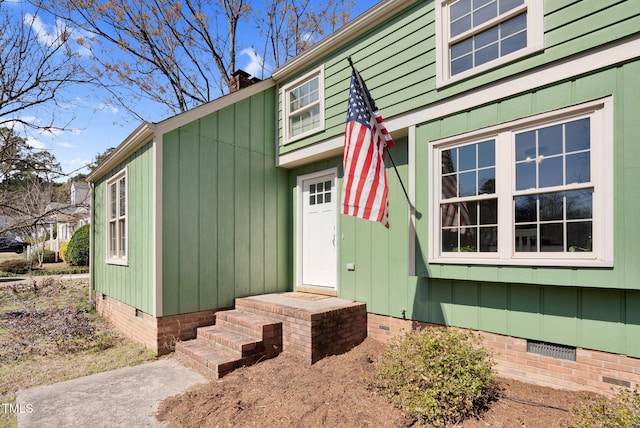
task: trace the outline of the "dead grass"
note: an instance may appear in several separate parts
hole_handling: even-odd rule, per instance
[[[154,358],[154,354],[146,348],[123,337],[116,332],[88,306],[88,281],[59,281],[44,277],[21,283],[0,283],[0,404],[15,404],[16,391],[36,386],[46,385],[95,373],[137,364]],[[18,423],[14,414],[0,412],[0,427],[15,427]]]

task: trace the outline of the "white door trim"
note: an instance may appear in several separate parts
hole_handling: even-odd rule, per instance
[[[327,175],[333,175],[334,186],[333,186],[336,205],[335,221],[336,227],[335,235],[336,247],[336,277],[334,283],[336,287],[330,290],[337,292],[338,286],[337,270],[338,258],[338,225],[339,205],[340,201],[338,199],[340,194],[337,188],[337,181],[338,167],[331,168],[303,175],[297,176],[296,205],[296,244],[295,267],[296,272],[295,276],[296,280],[295,289],[303,288],[308,289],[313,287],[303,285],[303,230],[302,226],[303,222],[303,182],[312,179]],[[319,287],[318,290],[323,289]]]

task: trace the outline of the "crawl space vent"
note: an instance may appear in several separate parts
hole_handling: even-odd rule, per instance
[[[573,361],[576,361],[576,348],[568,346],[561,345],[544,342],[528,340],[527,343],[527,352],[544,356]]]

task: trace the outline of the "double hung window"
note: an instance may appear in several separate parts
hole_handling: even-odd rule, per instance
[[[321,67],[286,86],[283,88],[284,110],[284,142],[287,143],[293,141],[321,130],[324,128],[324,94],[323,71]]]
[[[503,125],[468,135],[431,143],[432,171],[431,205],[433,209],[430,261],[434,262],[547,265],[600,265],[612,263],[612,192],[612,124],[610,101],[600,101]]]
[[[115,264],[127,264],[127,238],[128,228],[127,215],[128,211],[127,202],[127,170],[125,169],[120,172],[107,181],[107,262]]]
[[[439,64],[438,69],[438,82],[442,84],[462,78],[530,53],[541,48],[543,43],[542,12],[543,1],[537,0],[454,0],[436,2],[437,46]]]

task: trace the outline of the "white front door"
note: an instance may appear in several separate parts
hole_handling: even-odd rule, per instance
[[[304,287],[316,287],[335,291],[337,283],[337,239],[336,235],[337,207],[336,174],[335,170],[331,170],[304,176],[298,178],[299,212],[302,214],[298,216],[298,284]]]

